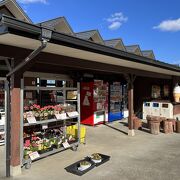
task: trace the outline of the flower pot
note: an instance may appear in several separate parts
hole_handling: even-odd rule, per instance
[[[142,124],[141,120],[135,117],[133,120],[134,124],[134,129],[137,130],[141,128],[142,128]]]
[[[48,116],[44,116],[43,120],[44,118],[44,120],[48,120]]]
[[[39,119],[40,121],[44,120],[44,116],[40,116]]]
[[[24,159],[27,160],[29,159],[29,155],[27,153],[25,156],[24,154]]]
[[[180,121],[176,121],[176,132],[179,133],[180,133]]]

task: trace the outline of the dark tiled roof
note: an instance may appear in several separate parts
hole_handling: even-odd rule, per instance
[[[143,51],[142,52],[143,56],[146,57],[151,57],[152,56],[154,60],[155,58],[154,54],[152,50],[145,50]]]
[[[98,32],[95,30],[89,30],[91,31],[87,31],[76,33],[75,32],[76,36],[77,37],[83,39],[88,40],[95,34]]]
[[[12,1],[8,0],[0,0],[0,7],[4,6],[4,4],[14,16],[16,16],[15,13],[12,12],[6,5],[8,3],[10,3],[11,7],[13,5],[15,5],[15,10],[17,8],[20,12],[21,10],[21,12],[25,18],[26,18],[26,22],[33,23],[31,19],[28,17],[27,13],[24,12],[26,11],[24,11],[16,0],[10,0]],[[14,7],[12,7],[10,8],[14,9]],[[20,19],[24,21],[25,19]]]
[[[138,47],[138,45],[133,45],[131,46],[125,46],[126,50],[129,52],[134,53]]]
[[[100,43],[104,45],[104,41],[101,36],[98,30],[90,30],[88,31],[87,31],[75,33],[76,37],[81,38],[79,39],[89,40],[93,40],[94,39],[90,39],[96,34],[97,34],[99,38],[102,43]]]
[[[116,48],[116,47],[118,44],[123,47],[120,49],[126,51],[125,47],[124,46],[123,42],[121,38],[117,39],[113,39],[107,40],[104,41],[105,45],[111,47]]]
[[[105,45],[112,47],[114,47],[122,40],[114,39],[112,40],[107,40],[103,41],[105,42]]]
[[[58,18],[50,20],[43,22],[39,23],[39,25],[41,25],[46,26],[51,28],[55,28],[56,25],[60,23],[58,22],[61,22],[63,17],[58,17]]]
[[[64,21],[69,29],[70,29],[71,32],[74,36],[74,33],[71,27],[65,17],[60,17],[53,19],[39,23],[38,25],[45,26],[54,30],[56,30],[56,28],[55,28],[60,22]]]
[[[137,49],[139,50],[142,55],[140,47],[138,46],[140,45],[131,45],[129,46],[125,46],[125,47],[127,51],[127,52],[134,53],[135,53]]]

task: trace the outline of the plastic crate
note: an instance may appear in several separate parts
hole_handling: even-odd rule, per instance
[[[68,126],[66,129],[66,133],[73,136],[74,138],[78,138],[78,129],[77,125],[71,125],[73,126]],[[86,127],[85,126],[81,126],[80,131],[80,143],[81,143],[85,144],[86,142]]]

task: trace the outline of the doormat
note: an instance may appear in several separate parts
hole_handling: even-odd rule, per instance
[[[75,163],[74,163],[64,169],[68,172],[79,176],[81,176],[83,175],[94,168],[99,166],[110,160],[110,156],[109,156],[102,154],[96,153],[89,157],[85,157],[85,158]]]

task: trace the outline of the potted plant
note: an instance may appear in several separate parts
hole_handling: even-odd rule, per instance
[[[40,115],[39,111],[36,111],[34,114],[35,117],[37,121],[40,121]]]
[[[24,149],[24,159],[27,160],[29,159],[29,150],[28,149]]]

